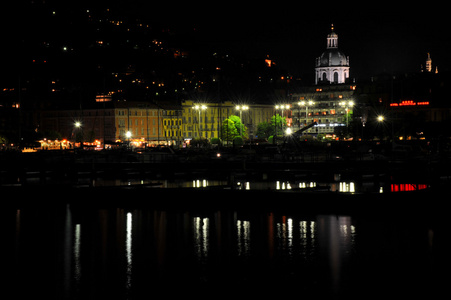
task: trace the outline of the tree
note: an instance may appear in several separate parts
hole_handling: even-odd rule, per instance
[[[283,134],[283,128],[286,128],[287,124],[286,119],[285,117],[282,117],[278,114],[274,115],[276,116],[272,116],[271,121],[272,135],[274,135],[274,132],[276,136],[282,136]]]
[[[247,132],[247,127],[242,124],[241,119],[237,116],[233,115],[228,118],[224,120],[222,125],[221,132],[221,139],[225,141],[232,141],[237,137],[239,136],[243,138],[247,138],[248,137]]]
[[[260,139],[267,139],[273,134],[274,130],[274,126],[271,126],[271,124],[267,122],[263,122],[259,124],[258,124],[256,136]]]

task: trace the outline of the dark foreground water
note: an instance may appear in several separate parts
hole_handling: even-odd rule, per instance
[[[5,231],[3,249],[9,250],[4,258],[7,289],[2,292],[6,296],[11,288],[15,299],[42,297],[48,299],[155,299],[173,297],[256,299],[296,298],[301,299],[367,299],[425,297],[432,299],[449,288],[449,251],[451,247],[447,245],[450,235],[447,213],[430,198],[438,196],[433,193],[405,193],[370,196],[286,192],[256,193],[241,191],[193,192],[189,190],[172,191],[138,190],[105,190],[91,194],[87,192],[55,191],[49,189],[38,198],[8,206],[0,211]],[[270,199],[262,200],[263,195]]]

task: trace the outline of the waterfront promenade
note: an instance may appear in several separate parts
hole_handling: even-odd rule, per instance
[[[238,182],[320,182],[351,181],[361,183],[365,181],[378,182],[392,182],[422,184],[429,186],[447,185],[451,177],[450,169],[451,161],[446,153],[431,153],[421,148],[417,149],[410,147],[408,151],[385,151],[381,148],[354,149],[350,144],[342,144],[338,147],[306,148],[300,151],[273,146],[233,149],[186,149],[175,151],[168,148],[155,149],[144,151],[111,150],[101,151],[80,151],[76,150],[40,151],[34,153],[0,152],[0,186],[62,185],[67,186],[114,186],[137,183],[149,187],[185,187],[182,183],[187,181],[202,180],[216,181],[218,186],[235,189]],[[167,184],[159,185],[162,181],[176,184]]]

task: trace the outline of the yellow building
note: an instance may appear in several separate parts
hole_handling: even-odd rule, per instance
[[[163,122],[162,120],[163,129],[163,133],[164,143],[167,145],[173,145],[178,146],[182,145],[183,141],[182,128],[183,123],[182,122],[182,111],[180,106],[173,106],[163,105],[163,110],[162,114]]]
[[[220,103],[203,103],[190,100],[182,102],[181,112],[182,110],[182,135],[184,140],[190,140],[202,137],[207,139],[216,138],[220,136],[221,125],[225,119],[232,115],[240,116],[244,125],[248,128],[248,135],[250,139],[254,139],[258,124],[264,122],[270,122],[271,118],[274,114],[274,108],[272,105],[254,104],[247,105],[235,104],[231,101],[227,101]]]

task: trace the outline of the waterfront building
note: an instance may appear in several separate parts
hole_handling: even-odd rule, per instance
[[[215,103],[198,102],[191,100],[182,101],[182,135],[184,139],[188,141],[194,139],[203,138],[208,139],[221,137],[220,132],[224,120],[233,115],[240,116],[242,122],[248,130],[249,139],[254,139],[258,124],[265,122],[270,122],[271,118],[274,114],[274,106],[265,104],[236,104],[230,101]],[[246,109],[240,109],[244,107]]]
[[[315,85],[301,88],[299,92],[292,94],[291,106],[292,118],[292,126],[294,130],[298,130],[307,125],[316,121],[317,125],[307,130],[306,133],[317,135],[317,134],[334,135],[336,129],[349,126],[356,102],[354,98],[354,93],[357,85],[349,83],[349,57],[345,56],[338,48],[338,35],[334,32],[334,28],[332,24],[331,32],[327,37],[327,48],[316,61],[315,74]]]
[[[315,122],[318,124],[305,132],[316,135],[319,134],[334,135],[337,129],[342,127],[349,126],[349,122],[351,121],[356,102],[354,98],[354,94],[356,87],[355,85],[344,84],[340,85],[311,86],[303,88],[300,92],[292,95],[292,126],[294,130],[298,130],[307,125]]]
[[[132,102],[122,101],[116,103],[114,108],[115,114],[115,141],[133,141],[136,146],[142,146],[141,144],[147,143],[149,145],[156,144],[160,144],[164,139],[162,122],[163,120],[163,109],[153,104],[142,102]]]
[[[37,128],[37,133],[39,133],[48,139],[66,139],[74,143],[85,141],[92,142],[96,140],[110,142],[114,142],[116,138],[115,124],[116,118],[116,111],[112,108],[103,108],[99,109],[93,108],[88,109],[68,110],[45,110],[40,112],[38,120],[39,124]]]
[[[39,125],[39,132],[45,135],[50,132],[57,133],[61,139],[67,139],[73,142],[91,142],[96,140],[103,144],[112,144],[118,142],[132,142],[137,146],[142,146],[145,144],[158,144],[164,140],[162,121],[163,110],[156,106],[145,103],[120,101],[111,103],[97,107],[92,107],[88,109],[66,110],[48,110],[40,112]]]
[[[162,110],[162,115],[163,137],[166,145],[171,145],[178,146],[182,145],[183,141],[182,127],[183,125],[182,109],[180,105],[165,104],[161,104]]]
[[[191,100],[187,100],[181,102],[182,112],[182,135],[184,140],[187,141],[203,138],[205,139],[218,138],[222,122],[233,112],[233,103],[228,101],[223,103],[203,102],[199,102]]]

